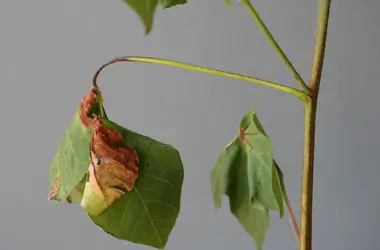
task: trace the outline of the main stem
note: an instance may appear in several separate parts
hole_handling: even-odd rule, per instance
[[[315,131],[317,104],[319,89],[323,67],[326,40],[330,7],[331,0],[320,0],[319,3],[318,19],[316,41],[311,75],[310,80],[310,85],[311,92],[309,100],[305,102],[305,119],[304,144],[303,159],[302,182],[301,213],[301,239],[300,250],[312,250],[312,216],[313,194],[313,183],[314,161]]]

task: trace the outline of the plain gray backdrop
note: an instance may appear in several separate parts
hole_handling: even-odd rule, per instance
[[[121,1],[89,0],[74,0],[58,1],[44,0],[26,1],[2,0],[0,4],[0,104],[1,124],[0,137],[1,157],[0,180],[0,250],[45,249],[63,250],[146,249],[150,248],[114,239],[92,223],[79,205],[67,205],[47,200],[49,168],[58,144],[80,101],[90,88],[92,75],[99,65],[114,57],[126,55],[156,56],[250,75],[281,82],[293,87],[298,85],[243,6],[235,0],[232,12],[227,9],[222,0],[192,0],[185,6],[157,12],[152,33],[145,38],[143,26],[135,13]],[[269,88],[240,81],[162,66],[142,64],[119,64],[106,69],[98,80],[103,90],[108,115],[119,124],[175,146],[180,150],[185,168],[181,212],[167,245],[168,250],[205,249],[225,250],[236,249],[255,249],[253,242],[230,213],[226,201],[220,211],[214,211],[209,181],[211,168],[215,163],[223,146],[235,135],[242,115],[254,105],[266,130],[274,142],[275,157],[284,173],[289,195],[296,214],[300,212],[301,163],[303,124],[303,110],[300,100]],[[320,93],[317,127],[313,240],[314,249],[355,250],[377,250],[380,224],[379,180],[380,172],[380,102],[378,98],[380,91],[380,2],[376,0],[333,0],[324,72]],[[258,0],[253,3],[300,73],[307,81],[311,65],[318,0]],[[273,213],[264,249],[297,249],[297,244],[286,215],[283,220]]]

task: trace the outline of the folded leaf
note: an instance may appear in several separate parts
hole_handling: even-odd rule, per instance
[[[79,109],[61,141],[57,152],[50,169],[50,186],[49,199],[53,199],[70,202],[81,202],[81,206],[87,211],[90,218],[105,231],[117,238],[158,248],[164,248],[178,216],[180,208],[181,195],[184,171],[179,152],[171,146],[157,141],[124,128],[109,120],[104,112],[100,90],[96,88],[89,91],[88,95],[82,100]]]
[[[77,111],[65,132],[59,144],[57,152],[53,159],[50,169],[50,191],[48,197],[50,199],[65,202],[79,202],[83,193],[83,185],[81,183],[87,174],[89,163],[89,146],[91,134],[91,129],[89,126],[89,120],[94,115],[99,115],[103,108],[97,101],[98,94],[92,88],[82,100]]]
[[[98,117],[95,117],[93,123],[93,131],[90,144],[91,154],[91,160],[89,168],[90,177],[88,183],[86,183],[85,192],[82,200],[81,205],[90,215],[97,215],[112,204],[118,198],[125,193],[120,189],[125,189],[131,191],[138,176],[138,170],[139,160],[136,151],[132,148],[127,148],[124,144],[123,139],[119,133],[106,127]]]
[[[120,174],[115,174],[119,171],[122,172],[125,167],[117,162],[110,159],[110,162],[102,163],[96,166],[90,164],[89,170],[90,172],[90,177],[88,182],[86,182],[83,197],[81,201],[81,206],[91,215],[96,215],[100,214],[103,210],[110,206],[117,199],[125,193],[123,191],[115,187],[106,184],[107,180],[111,181],[116,184],[119,188],[122,187],[126,188],[125,181],[119,179],[111,179],[113,175],[122,175]]]
[[[258,118],[254,109],[245,114],[239,126],[239,133],[222,151],[218,161],[211,171],[211,179],[214,202],[218,209],[221,205],[221,200],[223,195],[228,195],[230,202],[230,207],[231,211],[238,219],[244,228],[251,236],[255,240],[258,250],[262,247],[266,232],[269,226],[269,210],[274,210],[279,211],[281,218],[284,214],[283,207],[281,180],[282,176],[278,171],[279,170],[273,159],[273,153],[271,141],[265,132]]]
[[[211,171],[211,181],[213,193],[214,203],[216,208],[220,208],[223,195],[225,195],[228,189],[229,179],[229,173],[231,165],[234,163],[240,151],[240,143],[238,140],[234,140],[224,148],[218,160],[217,164]]]

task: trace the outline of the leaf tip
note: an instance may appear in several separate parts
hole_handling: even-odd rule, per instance
[[[57,196],[59,191],[60,183],[59,179],[56,177],[54,180],[54,184],[52,188],[49,191],[48,196],[48,200],[55,200]]]

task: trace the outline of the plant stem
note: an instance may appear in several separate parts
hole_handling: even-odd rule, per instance
[[[248,9],[251,15],[255,20],[266,36],[271,44],[285,63],[288,68],[292,73],[297,81],[299,82],[306,93],[310,94],[310,89],[295,68],[284,52],[281,48],[277,41],[276,41],[263,21],[256,10],[251,3],[250,0],[240,0],[243,5]]]
[[[312,250],[312,215],[313,193],[314,152],[315,142],[315,129],[317,104],[319,89],[323,67],[324,56],[325,52],[325,47],[327,36],[328,23],[331,0],[319,0],[318,22],[317,26],[316,39],[312,69],[310,80],[311,97],[310,100],[305,102],[305,121],[303,162],[302,181],[301,213],[301,241],[300,250]]]
[[[106,67],[113,64],[120,62],[138,62],[164,65],[182,68],[195,71],[216,75],[247,81],[258,84],[270,87],[293,95],[304,101],[308,98],[306,93],[300,90],[296,89],[273,82],[261,79],[243,75],[228,72],[220,70],[212,69],[195,65],[188,64],[169,60],[156,58],[131,56],[122,57],[116,58],[102,65],[93,76],[93,84],[95,88],[98,88],[97,83],[97,79],[101,71]]]

